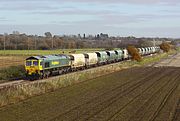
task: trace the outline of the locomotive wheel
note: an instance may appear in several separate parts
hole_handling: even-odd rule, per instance
[[[42,73],[40,73],[39,78],[39,79],[43,79],[44,78],[44,74]]]

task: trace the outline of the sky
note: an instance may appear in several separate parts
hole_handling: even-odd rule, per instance
[[[0,33],[12,33],[12,31],[18,31],[21,33],[42,35],[46,32],[50,32],[57,35],[72,34],[81,34],[85,33],[94,35],[98,33],[107,33],[112,36],[125,36],[148,37],[165,37],[180,38],[180,0],[0,0]]]

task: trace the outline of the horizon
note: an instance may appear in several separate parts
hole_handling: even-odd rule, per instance
[[[100,33],[106,33],[112,36],[118,36],[125,37],[130,36],[139,37],[143,37],[176,38],[180,38],[179,31],[180,33],[180,1],[176,0],[153,0],[149,1],[139,0],[95,0],[90,1],[86,0],[50,0],[52,1],[44,0],[30,0],[32,1],[24,0],[1,0],[0,10],[0,33],[12,33],[12,31],[17,31],[31,35],[44,35],[45,32],[50,32],[54,35],[65,35],[90,34],[94,35]]]
[[[129,37],[142,38],[153,38],[151,39],[155,38],[153,39],[159,38],[159,39],[163,38],[172,39],[180,39],[180,38],[166,37],[161,37],[155,36],[157,37],[153,36],[155,37],[145,36],[140,37],[134,36],[130,36],[132,35],[126,36],[114,35],[110,35],[107,33],[102,33],[103,34],[108,34],[108,37],[118,37],[116,38],[120,37],[125,38]],[[30,34],[22,32],[16,31],[13,31],[13,32],[9,33],[0,33],[0,35],[7,35],[14,34],[12,33],[15,32],[19,32],[18,35],[20,35],[24,34],[28,36],[38,36],[41,37],[39,36],[45,37],[46,35],[44,34],[47,32],[43,32],[45,33],[39,35],[40,34]],[[68,37],[74,36],[78,37],[79,34],[54,34],[50,32],[52,34],[52,38],[54,36],[64,37],[62,36],[70,36]],[[79,35],[83,38],[83,35],[85,34],[88,39],[89,36],[93,36],[94,37],[98,35],[99,34],[100,36],[101,33],[93,34],[84,33],[82,34]]]

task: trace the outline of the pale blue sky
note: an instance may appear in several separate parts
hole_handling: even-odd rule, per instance
[[[51,33],[60,35],[65,34],[81,34],[85,33],[90,34],[94,34],[102,32],[104,33],[108,33],[111,35],[127,36],[146,37],[169,37],[180,38],[180,0],[0,0],[0,33],[11,33],[15,30],[29,34],[34,34],[43,35],[45,31],[50,31]]]

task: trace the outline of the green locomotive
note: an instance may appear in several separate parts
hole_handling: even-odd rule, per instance
[[[53,73],[56,73],[61,74],[61,73],[69,71],[71,68],[71,61],[69,57],[70,56],[64,55],[49,55],[47,56],[33,56],[26,59],[25,70],[26,68],[26,73],[28,78],[32,77],[35,78],[43,78],[47,77]]]

